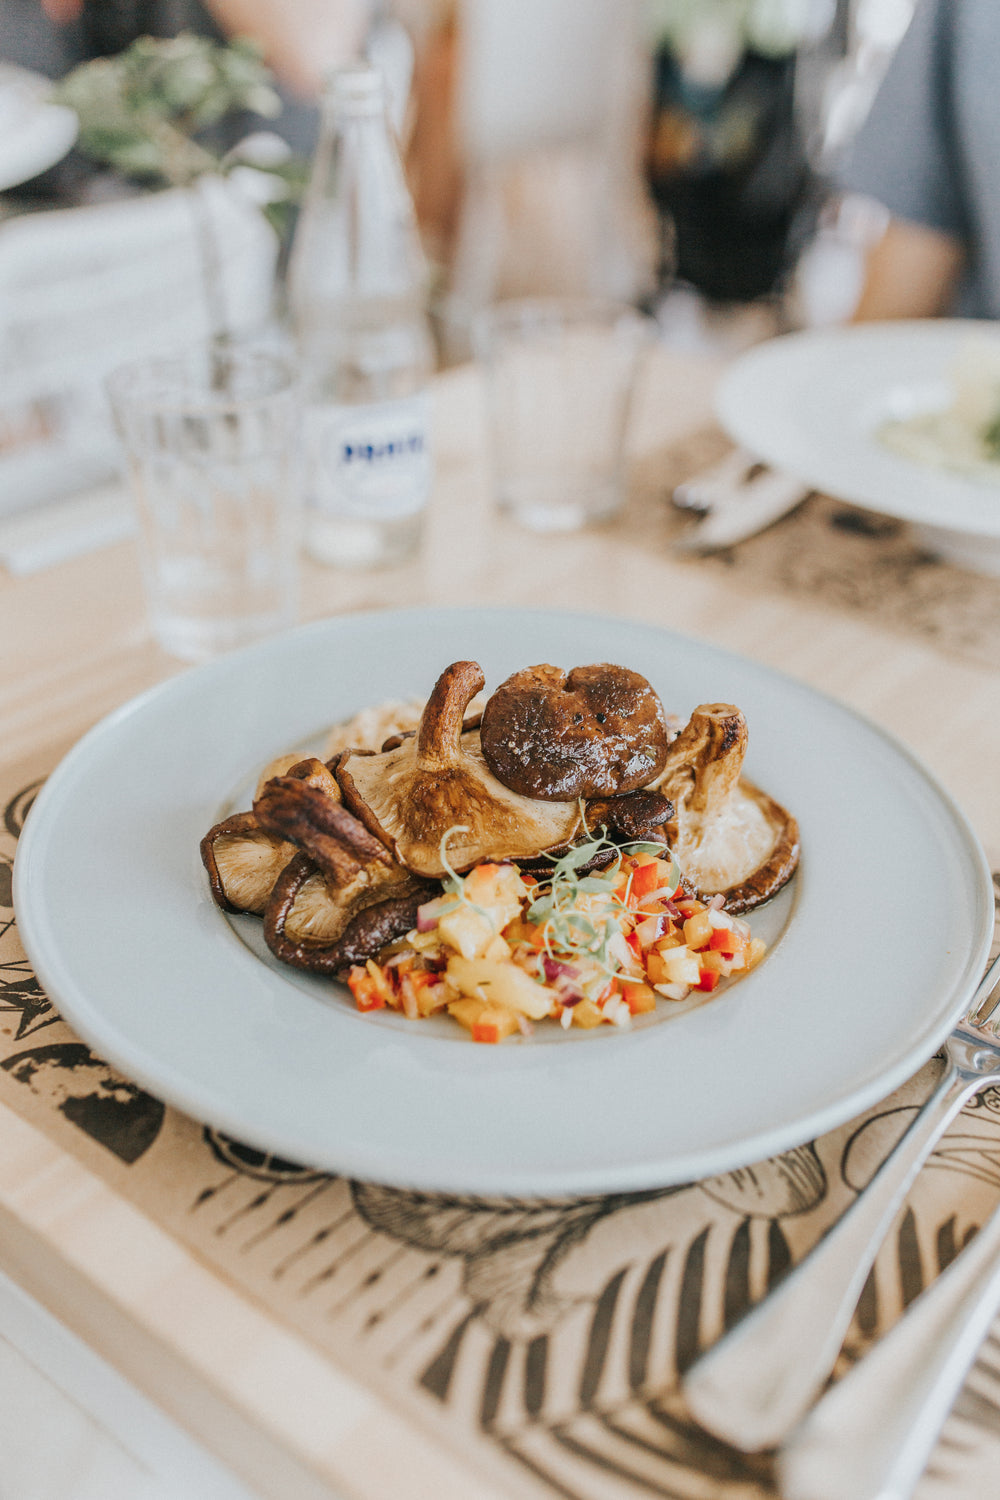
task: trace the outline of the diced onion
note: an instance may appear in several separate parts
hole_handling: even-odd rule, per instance
[[[668,999],[678,1001],[686,999],[691,991],[688,985],[666,983],[654,985],[654,990]]]
[[[676,889],[676,883],[660,888],[649,894],[642,897],[638,904],[638,910],[641,911],[651,904],[658,901],[669,901]]]
[[[434,899],[417,907],[417,931],[421,933],[432,931],[437,925],[438,919],[442,912],[444,901],[442,897],[435,897]]]
[[[666,921],[663,913],[658,913],[645,918],[635,927],[635,934],[642,948],[646,949],[652,946],[664,933],[666,926]]]

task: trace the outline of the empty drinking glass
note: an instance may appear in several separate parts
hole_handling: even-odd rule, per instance
[[[480,317],[476,332],[477,347],[486,367],[495,489],[498,505],[526,527],[536,531],[569,530],[610,519],[622,506],[625,496],[625,443],[628,414],[642,354],[651,344],[655,324],[630,306],[607,302],[538,298],[499,303]]]
[[[300,517],[299,401],[293,368],[284,355],[261,349],[207,347],[184,355],[141,361],[118,369],[109,379],[108,388],[117,427],[124,445],[140,527],[139,540],[143,576],[153,633],[166,650],[189,661],[203,659],[291,625],[296,619]]]

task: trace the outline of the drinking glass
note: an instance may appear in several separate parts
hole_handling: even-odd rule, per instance
[[[109,377],[108,390],[115,421],[124,446],[139,523],[140,558],[152,631],[164,649],[181,658],[195,662],[294,624],[297,608],[301,484],[299,442],[300,404],[294,370],[285,356],[268,350],[211,346],[181,355],[140,361],[120,368]]]
[[[480,316],[476,326],[476,347],[486,369],[493,469],[497,504],[527,528],[538,532],[567,531],[608,520],[620,510],[625,500],[625,443],[629,408],[643,354],[652,341],[656,324],[630,306],[610,302],[538,298],[498,303]]]

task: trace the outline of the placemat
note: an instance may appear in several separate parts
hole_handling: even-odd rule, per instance
[[[862,615],[897,634],[929,644],[957,658],[994,668],[1000,659],[1000,578],[974,573],[936,558],[920,544],[916,531],[906,523],[821,494],[812,494],[795,510],[764,531],[731,548],[704,557],[674,553],[674,560],[725,572],[759,592],[786,594],[843,612]],[[722,458],[733,446],[721,429],[711,424],[665,449],[640,458],[633,473],[633,498],[647,542],[652,528],[666,549],[694,523],[691,515],[672,506],[669,497],[678,484]]]
[[[292,1326],[354,1376],[431,1426],[462,1458],[498,1471],[513,1496],[616,1500],[632,1495],[695,1500],[760,1500],[775,1493],[768,1456],[746,1457],[705,1436],[687,1418],[677,1390],[679,1373],[817,1238],[863,1185],[932,1087],[941,1061],[933,1060],[885,1103],[829,1135],[747,1169],[690,1185],[655,1191],[542,1201],[429,1195],[335,1177],[267,1154],[201,1126],[113,1072],[73,1033],[43,993],[19,943],[10,899],[16,840],[48,765],[34,762],[0,771],[0,1099],[103,1177],[216,1271]],[[963,1113],[922,1174],[865,1287],[841,1363],[851,1363],[957,1253],[1000,1198],[1000,1092],[991,1089]],[[984,1348],[918,1492],[920,1500],[974,1500],[993,1491],[1000,1466],[1000,1324]]]

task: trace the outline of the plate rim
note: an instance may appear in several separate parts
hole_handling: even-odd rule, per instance
[[[899,492],[879,485],[877,480],[856,486],[831,485],[829,473],[798,458],[793,463],[768,433],[763,441],[753,419],[738,410],[747,390],[753,393],[756,413],[774,369],[801,358],[802,351],[877,344],[880,338],[900,342],[908,339],[929,349],[940,348],[943,362],[947,347],[963,335],[983,331],[1000,344],[997,323],[984,319],[937,318],[892,320],[800,329],[760,342],[736,357],[722,374],[714,392],[713,407],[717,419],[730,438],[766,462],[783,469],[810,486],[835,498],[916,524],[1000,544],[1000,490],[953,472],[910,460],[887,449],[876,453],[879,460],[898,468]],[[940,505],[934,509],[911,502],[914,492],[933,483],[943,492]],[[970,509],[996,510],[985,518],[970,513]],[[936,377],[945,378],[939,363]],[[810,388],[817,389],[815,373]],[[995,494],[995,508],[989,498]],[[820,360],[812,368],[819,371]]]
[[[14,898],[19,934],[36,974],[64,1018],[106,1061],[156,1097],[193,1116],[198,1122],[295,1159],[302,1159],[302,1142],[270,1133],[267,1142],[252,1139],[244,1119],[217,1105],[210,1107],[173,1067],[160,1067],[154,1077],[121,1040],[69,974],[64,985],[58,965],[39,945],[42,917],[31,912],[29,893],[46,836],[46,810],[104,737],[152,703],[188,692],[192,676],[204,681],[214,673],[226,673],[235,657],[251,659],[281,642],[342,629],[346,623],[363,626],[367,620],[500,616],[522,620],[529,617],[630,627],[642,633],[677,640],[728,663],[751,668],[763,678],[823,704],[867,728],[907,763],[939,802],[959,840],[982,905],[975,922],[979,939],[954,985],[950,1005],[893,1064],[804,1120],[756,1133],[751,1156],[728,1143],[678,1160],[673,1167],[643,1160],[613,1169],[613,1183],[604,1169],[531,1169],[527,1176],[480,1182],[436,1166],[433,1174],[385,1175],[376,1155],[368,1160],[356,1151],[349,1164],[329,1158],[307,1163],[319,1169],[426,1191],[512,1194],[527,1197],[551,1197],[647,1189],[715,1175],[772,1155],[825,1133],[889,1095],[929,1058],[963,1014],[980,975],[994,935],[992,875],[979,838],[959,803],[910,747],[876,721],[812,685],[711,641],[627,616],[545,608],[447,605],[361,611],[317,620],[156,683],[106,715],[79,739],[47,777],[24,823],[14,857]]]

